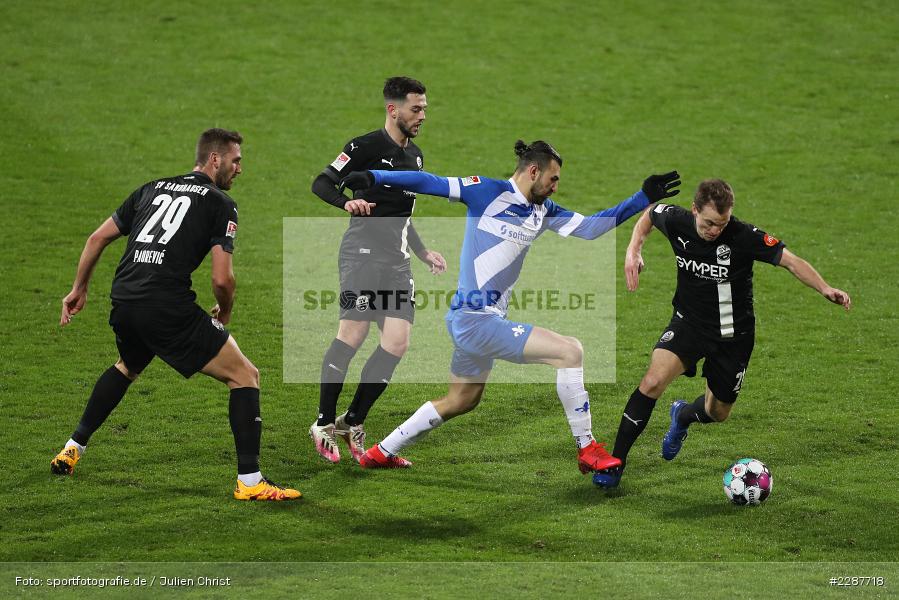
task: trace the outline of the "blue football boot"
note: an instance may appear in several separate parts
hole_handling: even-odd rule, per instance
[[[677,400],[672,404],[669,412],[671,420],[671,424],[662,441],[662,445],[661,456],[666,460],[673,460],[677,455],[681,449],[683,442],[687,437],[688,433],[687,427],[680,426],[678,422],[678,417],[681,411],[688,407],[688,403],[682,400]]]
[[[606,489],[610,489],[618,487],[620,481],[622,476],[624,467],[620,466],[595,472],[592,479],[594,484],[598,487]]]

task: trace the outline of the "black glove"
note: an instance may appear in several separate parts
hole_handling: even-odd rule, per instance
[[[372,188],[375,184],[374,176],[368,171],[353,171],[343,178],[338,186],[338,192],[342,193],[345,188],[349,188],[353,191]]]
[[[657,202],[663,199],[675,196],[681,191],[678,189],[672,189],[681,184],[677,171],[672,171],[662,175],[650,175],[644,182],[642,186],[642,190],[647,196],[651,202]]]

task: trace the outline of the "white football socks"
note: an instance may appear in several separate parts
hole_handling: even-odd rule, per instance
[[[583,368],[565,368],[557,370],[557,393],[561,402],[572,432],[579,449],[585,447],[593,441],[592,426],[588,393],[584,387]]]
[[[404,448],[414,443],[423,437],[433,429],[441,425],[444,421],[430,401],[421,406],[417,411],[385,438],[379,444],[383,452],[389,455],[396,455]]]
[[[76,447],[79,453],[79,456],[84,454],[85,450],[86,450],[86,446],[79,444],[72,439],[70,439],[65,444],[64,448],[72,447],[72,446]]]
[[[245,485],[249,487],[253,487],[261,482],[262,478],[261,472],[259,471],[253,473],[247,474],[239,474],[238,479]]]

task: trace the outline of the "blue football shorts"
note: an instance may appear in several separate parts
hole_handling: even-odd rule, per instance
[[[460,308],[448,312],[445,319],[448,331],[454,343],[451,371],[454,375],[469,377],[478,375],[493,368],[494,359],[500,359],[515,363],[523,363],[524,347],[534,325],[511,321],[496,313],[489,311]]]

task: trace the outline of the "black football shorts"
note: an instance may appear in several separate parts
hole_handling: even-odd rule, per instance
[[[414,282],[408,262],[397,265],[373,261],[341,258],[339,262],[340,282],[340,319],[344,320],[381,322],[385,316],[399,318],[414,323]]]
[[[229,333],[220,322],[213,318],[196,304],[184,304],[173,306],[155,306],[124,303],[114,303],[110,315],[109,322],[116,336],[116,343],[120,356],[129,370],[140,373],[156,355],[186,378],[201,370],[211,359],[215,357],[229,338]]]
[[[707,381],[708,386],[716,398],[726,403],[734,403],[742,387],[754,345],[754,333],[739,335],[731,339],[721,340],[701,333],[684,319],[675,314],[655,346],[672,352],[680,358],[686,368],[685,375],[691,377],[696,376],[696,366],[699,360],[704,359],[702,375]]]

